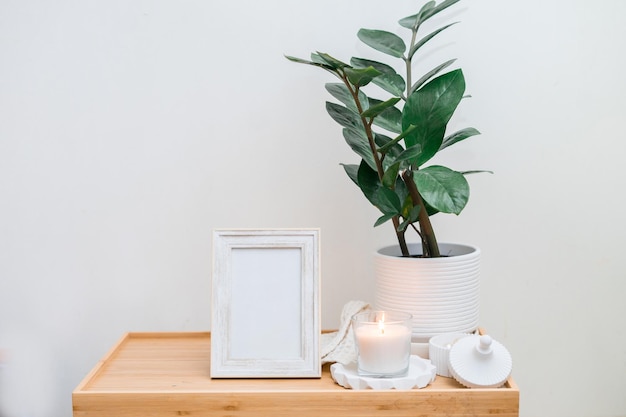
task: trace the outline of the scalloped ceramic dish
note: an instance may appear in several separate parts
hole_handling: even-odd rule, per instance
[[[436,376],[436,368],[429,360],[413,355],[411,355],[408,375],[404,377],[392,378],[380,378],[366,377],[358,375],[356,362],[346,365],[335,363],[331,366],[330,370],[332,378],[340,385],[344,387],[356,390],[369,389],[380,390],[389,389],[408,390],[416,388],[423,388],[433,382]]]

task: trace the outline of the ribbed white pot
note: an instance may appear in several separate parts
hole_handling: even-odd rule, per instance
[[[402,257],[398,246],[385,247],[376,252],[375,259],[376,289],[375,300],[376,308],[382,310],[397,310],[409,312],[413,315],[413,342],[427,343],[430,337],[443,333],[458,332],[472,332],[477,329],[479,318],[479,286],[480,250],[474,246],[455,244],[439,243],[440,251],[444,256],[437,258]],[[411,254],[421,254],[421,244],[409,245]]]

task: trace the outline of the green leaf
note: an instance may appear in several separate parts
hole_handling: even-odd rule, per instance
[[[417,205],[416,206],[412,206],[408,215],[406,218],[412,223],[418,221],[420,210],[421,212],[421,206]]]
[[[418,41],[411,49],[408,56],[410,60],[416,52],[424,45],[438,34],[445,30],[446,29],[458,23],[459,22],[455,22],[444,26],[444,27],[438,29],[427,35]]]
[[[406,87],[405,79],[397,73],[394,69],[388,65],[379,62],[361,58],[352,58],[350,62],[353,67],[360,68],[365,68],[370,66],[381,72],[381,75],[373,79],[372,83],[380,87],[384,90],[397,97],[402,96]]]
[[[404,151],[403,147],[397,143],[390,144],[392,141],[392,139],[386,136],[379,133],[375,133],[375,142],[378,147],[378,151],[380,152],[380,149],[384,147],[386,149],[382,153],[386,156],[383,160],[383,167],[386,171],[394,163],[395,159],[398,155]],[[406,164],[402,164],[400,168],[404,168]]]
[[[400,20],[399,22],[401,26],[416,31],[421,25],[425,21],[456,3],[461,0],[445,0],[435,7],[435,1],[431,1],[425,4],[420,11],[420,12],[415,15],[409,16]]]
[[[465,83],[462,71],[458,69],[442,75],[435,78],[416,91],[408,98],[403,110],[402,125],[404,131],[412,125],[417,128],[404,138],[407,147],[411,147],[417,144],[421,145],[422,152],[417,160],[412,161],[415,165],[420,166],[434,156],[438,151],[443,141],[447,124],[462,98],[465,88]]]
[[[422,16],[435,7],[436,1],[430,1],[424,4],[418,13],[414,15],[403,18],[398,23],[402,26],[409,29],[413,30],[417,30],[422,21]]]
[[[355,164],[340,164],[343,166],[344,170],[348,176],[354,183],[354,184],[358,186],[358,178],[357,180],[358,174],[358,170],[359,166]]]
[[[398,226],[397,231],[400,232],[404,232],[411,223],[408,219],[406,219]]]
[[[357,107],[352,95],[349,91],[345,84],[341,83],[327,83],[325,86],[326,90],[334,97],[356,113],[358,113]],[[361,91],[359,91],[358,98],[363,108],[369,108],[368,97]]]
[[[329,115],[338,123],[342,126],[359,130],[363,129],[363,127],[360,116],[355,112],[341,105],[334,103],[330,102],[326,102],[326,109]]]
[[[334,69],[342,69],[349,66],[345,63],[325,53],[318,52],[311,54],[311,60],[316,63],[324,64],[333,68]]]
[[[381,225],[390,220],[396,216],[393,214],[384,214],[375,221],[374,227]]]
[[[383,74],[395,74],[397,73],[394,68],[386,64],[377,61],[361,58],[354,57],[350,59],[350,64],[355,68],[365,68],[372,67],[374,68]]]
[[[421,146],[420,144],[416,144],[408,148],[401,153],[395,158],[394,163],[398,163],[412,160],[418,157],[421,153]]]
[[[401,98],[395,97],[379,103],[370,107],[361,114],[361,116],[368,118],[376,117],[382,113],[395,105]]]
[[[399,170],[401,165],[399,161],[390,166],[384,173],[382,182],[384,186],[391,188],[395,186],[398,176]]]
[[[423,13],[421,17],[421,22],[423,22],[434,16],[440,12],[460,1],[461,0],[444,0],[444,1],[440,3],[440,4],[433,8],[431,8]]]
[[[444,138],[439,150],[443,150],[447,147],[466,139],[473,136],[481,134],[480,132],[474,128],[465,128],[450,135]]]
[[[402,128],[402,112],[397,108],[393,106],[389,106],[377,116],[374,120],[374,124],[393,133],[397,133],[401,132]],[[372,106],[382,103],[381,101],[374,99],[369,99]]]
[[[349,67],[345,67],[344,71],[347,76],[350,83],[357,87],[361,87],[367,85],[382,73],[372,67],[361,69],[357,69]]]
[[[467,171],[461,171],[460,173],[464,175],[467,175],[481,173],[487,173],[494,174],[494,172],[489,170],[471,170]]]
[[[399,214],[400,206],[400,197],[394,191],[382,186],[376,171],[369,167],[368,164],[362,161],[359,167],[357,176],[358,180],[358,184],[364,194],[368,200],[384,214]]]
[[[399,135],[397,137],[381,146],[376,150],[379,152],[386,153],[389,147],[394,146],[397,144],[404,138],[410,134],[415,130],[417,129],[417,126],[411,125],[406,129]]]
[[[406,46],[403,40],[395,34],[386,31],[366,29],[360,29],[357,35],[360,40],[369,46],[379,51],[392,56],[395,57],[401,58],[406,50]]]
[[[389,93],[397,97],[401,97],[404,93],[406,87],[406,83],[403,77],[397,74],[382,74],[382,75],[372,80],[372,83],[378,86]]]
[[[285,55],[285,58],[293,62],[305,64],[312,65],[320,67],[324,67],[331,68],[330,66],[325,63],[315,62],[295,57],[291,56]]]
[[[380,183],[377,172],[368,165],[365,161],[361,161],[358,169],[357,176],[357,183],[361,190],[365,196],[374,206],[378,207],[379,203],[377,200],[377,191],[380,186]]]
[[[459,214],[466,205],[469,198],[469,186],[466,179],[461,173],[454,171],[442,166],[431,166],[414,172],[414,180],[424,201],[437,210],[441,212]]]
[[[410,93],[411,94],[418,89],[425,83],[434,76],[452,64],[457,59],[451,59],[436,67],[427,73],[423,75],[420,79],[415,82],[411,88]]]
[[[421,210],[421,205],[413,206],[411,202],[410,205],[403,207],[403,215],[404,221],[398,226],[398,231],[402,232],[411,224],[417,222],[420,210]],[[407,201],[411,201],[408,198]]]
[[[391,214],[399,214],[401,210],[401,202],[397,194],[392,190],[384,186],[380,186],[377,191],[378,196],[379,200],[383,202],[382,207],[384,213]]]
[[[336,77],[341,78],[341,76],[335,68],[329,65],[322,61],[323,62],[318,62],[310,61],[290,56],[285,55],[285,57],[289,60],[293,62],[305,64],[315,66],[319,68],[321,68],[331,73],[336,76]]]
[[[377,169],[370,146],[364,131],[347,128],[343,128],[343,135],[346,142],[354,152],[358,154],[373,170]]]

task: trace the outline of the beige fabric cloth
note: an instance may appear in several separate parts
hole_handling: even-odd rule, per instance
[[[338,362],[343,364],[347,364],[356,361],[357,354],[351,322],[352,316],[368,308],[369,304],[362,301],[350,301],[342,309],[340,328],[337,332],[322,334],[320,339],[322,363]]]

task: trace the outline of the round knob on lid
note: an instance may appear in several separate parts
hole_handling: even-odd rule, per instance
[[[491,346],[492,344],[492,338],[488,335],[482,335],[484,336],[480,336],[479,343],[476,347],[477,351],[481,354],[486,355],[492,354],[493,350]]]

